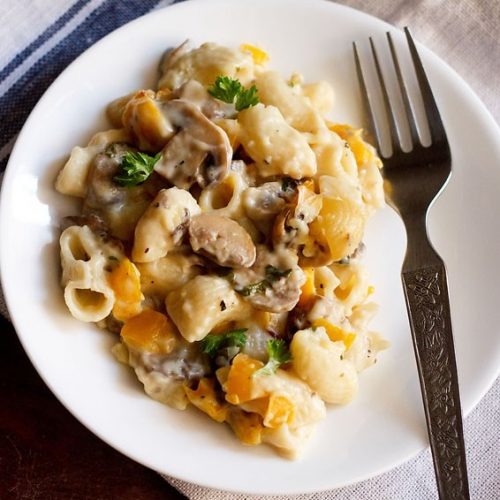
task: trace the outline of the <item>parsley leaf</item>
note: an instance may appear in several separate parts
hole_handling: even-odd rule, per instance
[[[201,350],[211,358],[215,357],[219,350],[224,347],[237,347],[241,349],[245,346],[247,338],[245,333],[248,329],[243,328],[219,334],[208,334],[201,342]]]
[[[128,187],[135,186],[146,181],[152,173],[155,165],[159,161],[161,154],[159,153],[153,157],[141,152],[127,152],[122,158],[121,168],[120,173],[113,178],[114,181],[120,185]]]
[[[275,267],[271,265],[267,265],[266,268],[266,275],[268,280],[272,282],[276,281],[284,277],[284,278],[288,278],[292,271],[293,270],[289,269],[282,271]]]
[[[246,286],[240,289],[234,290],[244,296],[249,296],[258,293],[264,293],[267,288],[271,288],[273,283],[277,281],[282,278],[288,278],[292,271],[293,270],[289,269],[282,271],[275,267],[271,265],[267,265],[265,270],[266,274],[266,278],[263,280]]]
[[[218,99],[224,102],[229,103],[233,103],[235,99],[242,90],[244,90],[242,85],[239,80],[233,79],[227,76],[218,76],[213,86],[208,89],[209,94]]]
[[[270,375],[274,374],[279,367],[284,364],[290,362],[292,358],[290,353],[284,340],[280,339],[272,339],[267,342],[267,350],[269,357],[268,362],[261,368],[254,373],[255,376],[257,374],[262,375]]]
[[[246,297],[247,296],[253,295],[257,293],[262,293],[266,290],[265,289],[271,286],[271,283],[266,279],[263,280],[246,286],[240,289],[235,290],[242,295]]]
[[[256,86],[252,85],[249,90],[242,90],[239,94],[236,99],[235,107],[238,112],[249,107],[254,106],[259,103],[258,91]]]
[[[258,91],[254,84],[250,89],[245,89],[239,80],[226,76],[218,76],[215,82],[208,90],[209,94],[215,98],[224,102],[232,104],[234,103],[237,111],[239,111],[258,104],[259,100],[257,95]]]

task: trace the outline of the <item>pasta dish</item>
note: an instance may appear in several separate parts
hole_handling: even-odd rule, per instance
[[[80,321],[94,323],[116,335],[115,357],[133,369],[148,396],[181,411],[192,405],[218,423],[227,423],[239,440],[247,445],[270,444],[285,457],[296,458],[319,421],[326,416],[326,404],[347,405],[357,394],[359,373],[377,361],[377,355],[388,343],[368,326],[377,309],[371,298],[373,291],[362,263],[364,230],[368,219],[384,202],[380,161],[373,147],[363,140],[361,130],[327,120],[335,98],[331,87],[327,82],[306,83],[299,73],[287,79],[267,68],[268,54],[255,46],[243,45],[236,50],[208,42],[194,49],[186,42],[163,56],[157,88],[137,90],[110,103],[106,113],[113,128],[97,133],[85,147],[76,146],[55,180],[58,192],[81,199],[81,212],[63,219],[60,249],[64,298],[71,314]]]

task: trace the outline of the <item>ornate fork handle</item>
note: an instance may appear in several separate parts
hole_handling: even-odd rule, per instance
[[[433,262],[427,266],[409,270],[403,270],[402,277],[423,397],[426,418],[440,499],[459,500],[469,499],[468,484],[457,373],[451,325],[446,270],[440,257],[434,251]]]

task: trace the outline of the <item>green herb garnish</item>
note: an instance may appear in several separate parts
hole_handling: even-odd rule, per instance
[[[153,157],[141,152],[127,152],[122,158],[120,173],[113,178],[114,181],[120,185],[129,187],[138,185],[146,181],[152,173],[155,165],[159,161],[161,154],[159,153]]]
[[[258,90],[254,84],[250,89],[245,89],[239,80],[226,76],[218,76],[215,82],[208,90],[209,94],[215,98],[224,102],[232,104],[234,103],[237,111],[239,111],[255,105],[259,103]]]
[[[291,354],[284,340],[280,339],[272,339],[267,342],[267,350],[269,358],[265,366],[255,372],[254,375],[273,375],[280,366],[291,361]]]
[[[248,285],[240,289],[235,290],[239,293],[244,296],[248,296],[253,295],[259,293],[264,293],[267,288],[271,288],[273,283],[277,281],[282,278],[288,278],[292,271],[293,270],[289,269],[282,271],[275,267],[276,266],[268,265],[266,267],[266,278],[261,281]]]
[[[267,265],[266,268],[266,275],[267,279],[273,282],[278,280],[282,278],[288,278],[292,271],[293,270],[289,269],[282,271],[275,267],[271,265]]]
[[[245,346],[247,338],[245,332],[248,330],[245,328],[230,331],[220,334],[208,334],[201,342],[201,350],[209,356],[213,358],[221,348],[228,347],[237,347],[241,349]]]
[[[258,293],[262,293],[266,290],[264,289],[271,287],[271,283],[266,279],[263,280],[246,286],[241,289],[235,290],[239,293],[244,296],[248,296],[253,295]]]
[[[252,85],[248,90],[244,90],[237,96],[235,106],[236,110],[239,111],[254,106],[259,103],[258,91],[256,86]]]

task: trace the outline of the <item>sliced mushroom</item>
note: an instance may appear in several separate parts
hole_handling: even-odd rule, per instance
[[[234,105],[225,103],[212,97],[201,83],[196,80],[189,80],[170,94],[169,99],[181,99],[189,102],[197,106],[200,111],[208,118],[212,119],[221,118],[228,116],[232,116],[235,112]]]
[[[309,224],[318,217],[322,206],[322,197],[314,192],[314,186],[311,180],[299,185],[290,203],[286,206],[275,220],[272,235],[272,240],[274,245],[284,244],[294,248],[305,243],[309,232]]]
[[[196,182],[202,187],[221,180],[227,175],[230,166],[232,151],[227,134],[204,115],[196,105],[180,99],[173,99],[163,104],[164,111],[175,126],[182,129],[172,140],[168,142],[162,152],[162,156],[155,166],[155,171],[180,188],[188,189]],[[204,160],[210,154],[214,162],[204,168]]]
[[[113,178],[119,171],[123,155],[128,152],[136,150],[124,144],[114,143],[107,148],[105,152],[97,155],[92,164],[88,176],[88,184],[82,212],[84,216],[97,215],[105,224],[111,235],[121,240],[126,241],[132,238],[135,225],[146,209],[158,190],[164,187],[165,183],[160,176],[152,175],[147,181],[140,185],[131,187],[121,187],[114,182]]]
[[[161,190],[140,219],[136,226],[132,257],[135,262],[150,262],[164,257],[168,252],[181,243],[183,238],[186,233],[190,217],[201,212],[196,201],[188,191],[173,187]]]
[[[291,311],[300,299],[301,288],[305,281],[305,274],[297,264],[297,255],[292,251],[281,246],[272,252],[265,246],[259,245],[257,249],[257,256],[254,265],[250,268],[234,269],[233,283],[237,292],[238,292],[257,309],[273,312]]]
[[[249,267],[254,264],[256,257],[256,248],[250,236],[245,229],[236,222],[226,217],[206,213],[195,216],[191,219],[189,225],[189,231],[190,241],[193,251],[204,255],[223,267]]]
[[[287,200],[295,195],[294,190],[284,190],[281,182],[268,182],[256,187],[251,187],[246,189],[242,198],[244,208],[247,215],[264,234],[269,234],[271,227],[276,216],[284,209],[287,204]]]
[[[281,183],[277,182],[268,182],[256,187],[251,187],[246,190],[244,194],[243,201],[246,213],[253,221],[261,221],[277,215],[283,208],[286,202],[284,198],[284,192]]]

